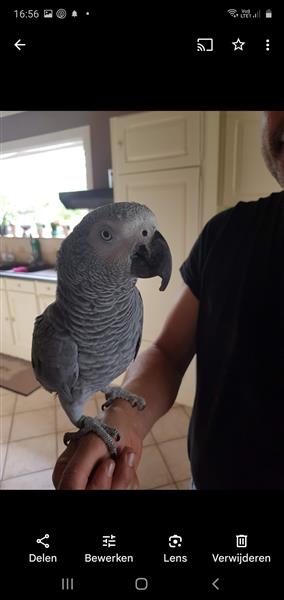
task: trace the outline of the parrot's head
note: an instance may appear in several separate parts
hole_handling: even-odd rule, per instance
[[[78,269],[90,279],[96,280],[100,275],[104,282],[118,282],[126,279],[149,278],[156,276],[160,276],[162,280],[160,290],[165,290],[170,280],[172,265],[171,253],[167,242],[158,230],[155,216],[149,208],[138,203],[118,202],[100,207],[85,216],[63,243],[59,253],[59,272],[64,252],[64,246],[69,247],[68,262],[75,262]]]

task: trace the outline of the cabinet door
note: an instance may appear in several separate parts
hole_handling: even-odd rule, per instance
[[[114,177],[121,174],[144,172],[163,169],[169,169],[200,165],[200,143],[201,113],[193,111],[157,111],[138,113],[111,119],[112,158]]]
[[[1,353],[6,354],[12,356],[16,356],[16,350],[15,339],[13,330],[12,326],[12,322],[7,299],[7,294],[5,290],[2,290],[1,293],[1,334],[0,338],[1,342]]]
[[[220,171],[221,193],[221,203],[222,207],[231,206],[240,201],[248,201],[255,200],[268,195],[276,191],[280,191],[280,187],[269,172],[264,162],[261,152],[261,112],[255,111],[228,111],[223,117],[222,130],[223,146],[223,150],[221,154]]]
[[[168,242],[172,253],[173,263],[172,277],[167,289],[163,292],[159,292],[160,278],[146,279],[139,279],[137,285],[141,292],[144,305],[143,341],[146,345],[154,341],[158,335],[182,285],[182,280],[179,270],[182,263],[187,256],[199,233],[200,212],[199,207],[199,168],[190,168],[119,176],[115,190],[115,200],[135,201],[146,205],[156,214],[159,229]],[[192,395],[188,391],[189,387],[194,390],[195,371],[191,366],[190,384],[188,380],[185,387],[182,386],[179,396],[179,400],[187,404],[192,404]]]
[[[54,296],[46,295],[41,295],[37,296],[39,307],[39,309],[40,313],[44,312],[44,311],[51,303],[55,301],[55,294]]]
[[[31,351],[32,337],[35,319],[38,314],[38,309],[35,294],[31,294],[19,291],[8,291],[7,293],[9,306],[12,322],[13,331],[15,340],[17,356],[27,360],[31,360]]]
[[[48,305],[55,301],[56,297],[56,282],[48,282],[36,281],[35,284],[36,291],[39,308],[40,313],[44,312]]]

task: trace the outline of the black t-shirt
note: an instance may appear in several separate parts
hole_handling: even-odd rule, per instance
[[[284,191],[253,202],[241,202],[211,219],[204,228],[187,259],[181,267],[182,277],[200,302],[197,335],[197,387],[189,433],[189,453],[194,481],[198,489],[284,489]]]

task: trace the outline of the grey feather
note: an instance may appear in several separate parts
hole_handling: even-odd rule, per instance
[[[59,314],[55,303],[52,303],[46,310],[43,315],[38,316],[36,319],[33,336],[32,351],[32,365],[35,373],[38,380],[44,388],[51,392],[56,391],[65,403],[72,403],[72,391],[78,379],[79,374],[78,351],[78,346],[59,321]]]

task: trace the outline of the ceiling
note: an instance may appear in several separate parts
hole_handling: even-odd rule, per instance
[[[25,112],[27,111],[0,111],[0,115],[1,117],[5,117],[20,113]]]

